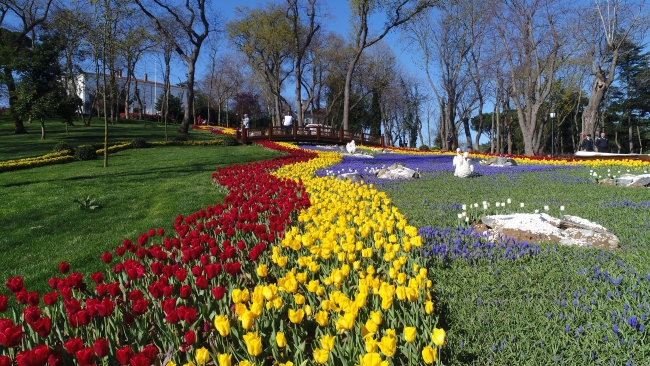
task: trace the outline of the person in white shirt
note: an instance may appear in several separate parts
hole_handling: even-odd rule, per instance
[[[249,129],[250,127],[250,120],[247,114],[244,114],[244,117],[242,121],[242,124],[245,129]]]
[[[283,120],[283,125],[285,128],[285,134],[291,134],[292,132],[292,121],[293,119],[290,112],[287,112]]]

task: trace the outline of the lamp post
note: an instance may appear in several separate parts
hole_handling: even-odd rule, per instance
[[[554,119],[556,115],[555,111],[553,110],[550,111],[551,127],[551,157],[554,157]]]

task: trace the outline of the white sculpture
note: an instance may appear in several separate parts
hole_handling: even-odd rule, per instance
[[[454,175],[463,178],[473,175],[474,169],[470,159],[468,159],[468,152],[465,152],[460,161],[459,165],[456,166],[456,169]]]
[[[353,139],[350,143],[346,144],[346,148],[349,154],[354,154],[356,151],[356,145],[354,140]]]
[[[457,176],[458,168],[458,167],[463,159],[463,155],[461,153],[461,149],[459,148],[457,148],[456,153],[457,153],[455,157],[453,159],[453,166],[456,167],[456,172],[455,170],[454,176]]]

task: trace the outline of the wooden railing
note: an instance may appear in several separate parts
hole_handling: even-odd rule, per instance
[[[237,131],[236,137],[242,144],[258,140],[280,141],[303,142],[342,143],[348,143],[353,140],[356,144],[370,146],[384,146],[384,135],[380,136],[372,135],[361,132],[356,132],[340,129],[336,129],[326,126],[317,126],[309,127],[292,125],[288,127],[282,126],[271,126],[267,128],[262,128],[242,129]]]

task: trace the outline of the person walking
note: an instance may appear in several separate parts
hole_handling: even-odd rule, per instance
[[[592,138],[591,139],[591,134],[587,134],[586,138],[582,141],[582,151],[593,151],[594,144]]]
[[[250,127],[250,120],[247,114],[244,114],[244,117],[242,121],[242,124],[245,129],[249,129]]]
[[[595,144],[596,147],[598,152],[607,153],[609,153],[609,142],[607,137],[606,136],[605,132],[601,132],[601,135],[596,139]]]
[[[285,134],[291,134],[292,130],[292,121],[293,119],[290,112],[287,112],[283,120],[283,125],[285,128]]]

